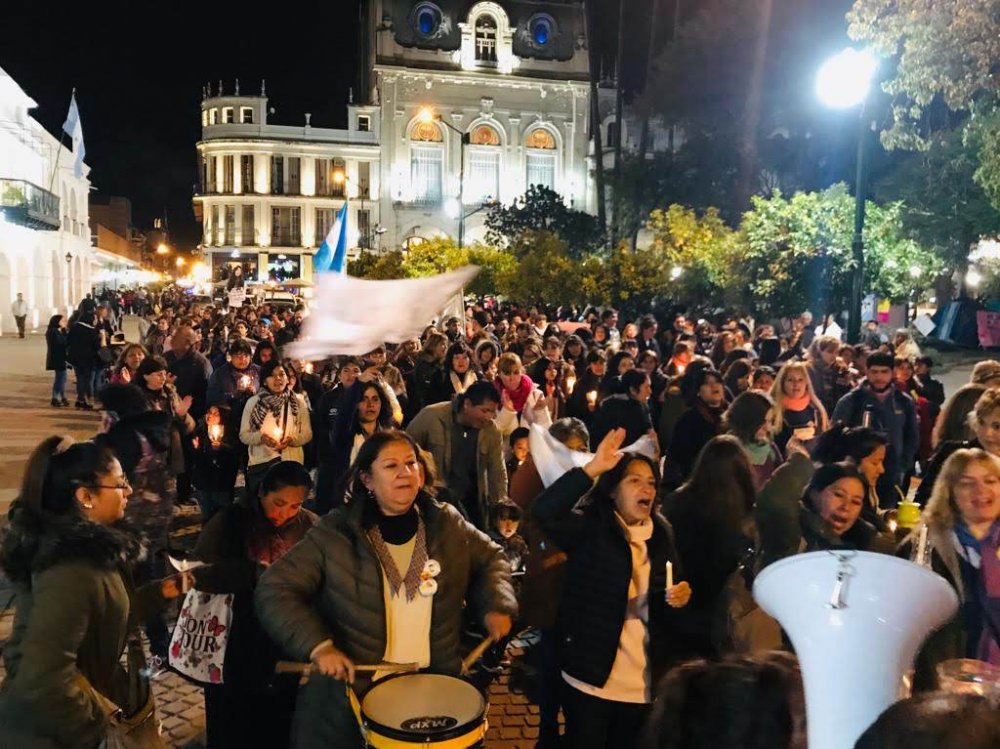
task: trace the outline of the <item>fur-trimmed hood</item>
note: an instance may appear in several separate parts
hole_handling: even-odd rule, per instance
[[[8,513],[9,522],[0,542],[0,566],[12,581],[30,585],[31,576],[62,562],[77,560],[88,561],[98,567],[108,569],[133,561],[140,557],[141,549],[138,539],[123,528],[102,526],[79,517],[60,517],[34,512],[16,500]]]

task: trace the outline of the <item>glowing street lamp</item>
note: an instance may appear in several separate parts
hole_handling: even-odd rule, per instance
[[[181,257],[177,257],[175,263],[177,268],[180,269],[186,264],[186,262],[185,258]]]
[[[848,48],[837,54],[822,65],[816,78],[816,92],[820,101],[829,108],[846,109],[860,106],[860,132],[858,142],[857,169],[855,187],[855,215],[852,253],[854,264],[847,335],[850,342],[858,342],[861,330],[861,305],[864,276],[864,247],[863,234],[865,218],[865,196],[867,189],[867,157],[869,134],[869,119],[865,115],[865,107],[879,63],[870,52]]]
[[[973,288],[977,288],[980,284],[983,278],[976,268],[969,268],[965,277],[965,282],[968,287]]]
[[[460,159],[459,190],[458,202],[460,207],[457,216],[459,222],[458,243],[459,248],[464,247],[464,232],[466,215],[464,211],[465,161],[465,147],[470,143],[470,135],[444,120],[441,115],[428,106],[419,108],[417,115],[417,120],[424,123],[437,122],[443,125],[458,135],[460,140]],[[451,214],[451,210],[446,210],[446,214]]]

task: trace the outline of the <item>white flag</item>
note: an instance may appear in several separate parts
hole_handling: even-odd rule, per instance
[[[74,92],[71,96],[71,101],[68,113],[67,118],[63,125],[63,131],[71,137],[73,150],[75,156],[74,167],[74,176],[78,178],[82,177],[83,173],[83,164],[86,152],[83,137],[82,126]]]
[[[301,339],[287,346],[291,358],[314,359],[335,355],[363,355],[385,343],[398,343],[418,337],[429,322],[438,315],[448,301],[475,277],[479,269],[473,265],[434,277],[381,281],[365,280],[337,273],[324,273],[317,276],[313,307],[303,326]]]

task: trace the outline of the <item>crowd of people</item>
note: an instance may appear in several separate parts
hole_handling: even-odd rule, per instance
[[[0,548],[0,567],[20,588],[14,632],[4,651],[8,676],[0,697],[0,745],[96,747],[123,724],[112,716],[149,713],[148,679],[168,665],[170,603],[188,589],[233,595],[224,683],[205,685],[208,747],[361,746],[358,724],[342,682],[361,694],[386,665],[407,664],[457,675],[467,643],[486,636],[495,644],[480,665],[486,676],[509,666],[504,649],[512,635],[532,628],[541,634],[522,669],[541,710],[539,747],[805,747],[800,675],[779,629],[760,612],[752,629],[733,610],[745,604],[755,575],[772,562],[807,551],[851,549],[914,557],[915,538],[961,599],[961,611],[920,650],[914,689],[937,689],[936,666],[950,658],[975,658],[1000,666],[1000,361],[981,361],[968,384],[947,397],[908,331],[887,336],[871,321],[857,346],[843,343],[830,319],[815,327],[809,314],[757,325],[747,318],[692,320],[681,314],[622,321],[614,309],[530,308],[484,302],[426,329],[420,339],[379,347],[365,355],[304,362],[284,355],[301,334],[308,309],[248,303],[237,309],[205,304],[170,292],[119,299],[85,299],[71,319],[54,315],[46,332],[53,407],[66,407],[67,369],[75,373],[78,409],[102,409],[102,431],[87,443],[52,437],[35,448]],[[175,504],[197,501],[204,526],[190,557],[204,565],[187,573],[168,572]],[[300,688],[296,677],[274,675],[279,659],[310,663],[317,675]],[[923,509],[919,523],[906,528],[896,507],[912,494]],[[139,314],[139,338],[126,342],[119,312]],[[552,454],[568,455],[573,467],[551,481]],[[868,732],[879,736],[901,721],[899,709]]]

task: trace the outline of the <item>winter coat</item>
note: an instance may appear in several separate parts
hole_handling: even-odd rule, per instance
[[[322,518],[306,537],[263,574],[256,587],[255,602],[260,624],[287,656],[297,661],[308,661],[313,650],[328,639],[357,664],[375,664],[383,659],[388,639],[382,569],[364,527],[367,501],[360,501],[338,508]],[[438,590],[433,599],[430,638],[431,669],[457,675],[461,666],[460,638],[463,627],[463,601],[473,608],[477,621],[490,611],[516,616],[517,605],[511,583],[510,568],[499,547],[463,519],[455,508],[421,494],[416,501],[425,523],[428,557],[439,561]],[[315,674],[299,692],[293,744],[301,749],[321,749],[350,745],[350,737],[357,735],[357,723],[347,704],[343,683]],[[354,687],[359,694],[365,684],[363,678]]]
[[[207,389],[207,406],[222,405],[234,407],[237,400],[246,400],[259,389],[260,367],[251,363],[245,370],[237,370],[228,362],[214,370],[208,382]],[[239,388],[240,378],[247,374],[250,378],[250,386],[242,392]]]
[[[46,364],[45,366],[47,371],[65,371],[67,367],[67,342],[68,332],[60,328],[51,328],[46,331],[46,342],[47,346],[46,355]]]
[[[553,421],[550,411],[545,405],[545,397],[543,393],[538,387],[534,385],[528,396],[520,413],[514,411],[501,406],[495,421],[496,426],[500,432],[502,438],[505,442],[512,432],[519,427],[529,428],[533,424],[537,424],[547,430]]]
[[[722,432],[721,423],[723,408],[712,409],[699,399],[696,399],[693,406],[683,413],[677,422],[673,432],[667,457],[670,477],[676,476],[682,481],[689,476],[702,449],[711,439]]]
[[[304,452],[302,447],[312,439],[312,431],[310,415],[303,397],[296,394],[291,395],[299,400],[297,417],[293,418],[289,408],[288,423],[283,425],[282,433],[288,441],[288,447],[280,454],[262,442],[262,435],[271,431],[277,423],[272,414],[268,413],[259,429],[253,429],[250,424],[250,420],[261,394],[251,397],[244,408],[240,429],[240,441],[249,447],[249,465],[263,464],[279,458],[304,463]]]
[[[577,504],[592,487],[591,479],[581,468],[566,473],[536,499],[531,512],[544,532],[568,553],[568,569],[565,589],[558,613],[558,627],[562,640],[563,672],[589,685],[603,687],[612,671],[626,615],[632,568],[630,543],[609,502],[603,499]],[[655,528],[647,544],[650,566],[647,658],[652,670],[653,681],[682,655],[679,641],[673,635],[685,613],[666,606],[666,561],[674,563],[674,580],[684,579],[669,523],[657,512],[651,517]]]
[[[926,505],[930,497],[941,469],[948,458],[959,449],[983,449],[977,438],[966,441],[945,441],[939,444],[931,458],[920,483],[915,492],[914,501],[922,507]]]
[[[590,429],[590,447],[594,451],[606,435],[615,428],[625,428],[626,436],[623,444],[630,445],[647,433],[653,427],[649,411],[646,405],[628,395],[613,395],[601,402]]]
[[[192,396],[190,415],[196,420],[200,419],[204,414],[206,410],[208,382],[213,370],[211,365],[206,357],[198,351],[193,350],[181,357],[177,357],[173,351],[167,352],[164,358],[168,364],[170,374],[175,376],[174,386],[181,397]]]
[[[862,385],[840,399],[832,415],[831,421],[840,421],[851,427],[861,427],[866,410],[871,412],[871,427],[886,434],[889,443],[886,452],[884,480],[898,486],[907,472],[912,468],[917,451],[919,439],[916,408],[910,396],[893,388],[893,392],[883,400],[878,399],[867,386]],[[896,501],[883,486],[883,481],[879,481],[880,500],[894,506]]]
[[[10,512],[10,524],[4,536],[2,552],[4,572],[15,580],[16,608],[13,632],[3,651],[7,676],[0,693],[0,746],[21,749],[94,749],[104,738],[108,727],[107,700],[129,711],[129,676],[120,661],[126,645],[130,607],[138,621],[163,604],[157,583],[130,594],[131,578],[125,566],[137,553],[137,545],[126,533],[77,518],[39,518],[15,502]]]
[[[825,521],[801,499],[813,473],[813,466],[807,457],[799,453],[793,453],[785,464],[778,468],[758,495],[754,515],[759,540],[758,567],[762,568],[785,557],[811,551],[835,549],[850,549],[892,554],[896,542],[891,536],[879,534],[875,528],[860,517],[848,531],[841,536],[836,536]]]
[[[100,347],[99,333],[94,327],[78,320],[70,329],[67,335],[66,359],[76,369],[86,371],[95,369],[98,365],[98,351]]]
[[[432,404],[424,408],[407,427],[407,431],[420,446],[432,454],[438,471],[438,484],[443,487],[452,470],[452,434],[456,410],[451,402]],[[476,470],[478,481],[479,517],[485,520],[489,515],[489,508],[507,494],[507,479],[503,456],[501,433],[493,423],[488,423],[479,431]]]
[[[255,614],[253,596],[254,590],[265,567],[252,556],[250,550],[253,537],[266,535],[281,539],[301,538],[317,521],[317,517],[303,508],[296,517],[280,529],[272,529],[255,500],[253,510],[238,504],[227,507],[215,515],[205,526],[199,537],[192,556],[208,565],[195,571],[195,587],[204,593],[233,593],[233,619],[224,662],[225,683],[247,691],[264,691],[273,678],[275,663],[282,658],[281,651],[263,631]]]

